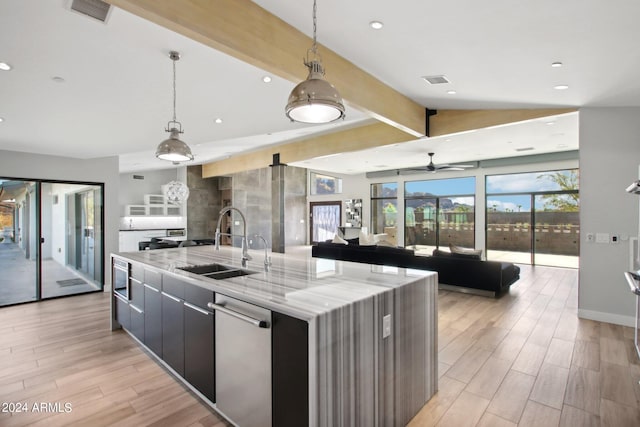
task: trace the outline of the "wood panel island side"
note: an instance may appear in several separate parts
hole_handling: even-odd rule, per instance
[[[123,328],[154,355],[156,359],[230,421],[239,426],[404,426],[437,391],[437,274],[432,272],[272,253],[272,265],[267,272],[257,254],[246,268],[242,268],[240,248],[202,246],[151,251],[112,254],[112,329]]]

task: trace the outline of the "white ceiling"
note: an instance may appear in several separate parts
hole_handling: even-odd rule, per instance
[[[168,135],[163,130],[171,115],[171,64],[167,52],[178,49],[183,57],[177,64],[177,115],[185,130],[183,139],[191,145],[198,163],[228,157],[235,153],[371,120],[350,107],[346,122],[317,126],[289,123],[284,114],[284,105],[294,83],[272,76],[272,83],[262,83],[263,71],[113,7],[106,25],[68,10],[69,0],[4,0],[0,2],[0,59],[15,67],[0,76],[0,149],[85,158],[120,155],[121,172],[172,167],[154,158],[155,146]],[[524,2],[506,0],[441,2],[414,0],[394,3],[380,0],[318,0],[318,41],[425,107],[436,109],[572,107],[597,106],[640,106],[640,51],[636,48],[640,35],[640,2],[629,0],[543,0]],[[569,114],[554,118],[409,143],[380,149],[298,163],[304,167],[348,173],[413,166],[427,162],[426,152],[435,151],[437,164],[577,149],[577,114]],[[295,1],[258,0],[254,1],[311,36],[311,0]],[[445,74],[452,83],[430,87],[420,76]],[[383,30],[373,31],[367,23],[376,19],[385,23]],[[567,91],[553,90],[556,84],[569,84]],[[515,148],[532,146],[534,151],[515,152]],[[563,68],[551,68],[553,61],[562,61]],[[64,83],[54,82],[53,77],[63,77]],[[445,93],[453,88],[455,95]]]

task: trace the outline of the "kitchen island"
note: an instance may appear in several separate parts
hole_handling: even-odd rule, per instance
[[[154,354],[156,358],[228,419],[241,426],[404,426],[437,390],[437,275],[432,272],[272,253],[272,264],[267,272],[257,251],[245,269],[240,248],[223,247],[218,252],[210,245],[183,248],[113,254],[112,259],[113,276],[112,323],[114,329],[122,327]]]

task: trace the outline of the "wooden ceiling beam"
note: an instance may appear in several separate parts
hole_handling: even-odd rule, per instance
[[[274,15],[249,0],[105,0],[111,4],[271,73],[296,83],[305,80],[308,71],[301,60],[312,45],[312,39]],[[319,47],[328,79],[338,90],[349,106],[365,112],[372,117],[397,128],[415,137],[424,136],[426,131],[426,117],[425,108],[382,82],[324,46]]]
[[[405,142],[414,138],[400,130],[380,122],[366,125],[337,132],[320,135],[298,141],[265,148],[254,151],[239,154],[223,160],[203,164],[202,173],[203,178],[228,175],[234,173],[254,169],[264,168],[271,164],[273,154],[280,153],[280,163],[290,163],[335,154],[362,150],[397,143]]]
[[[539,118],[553,116],[578,111],[574,108],[561,108],[557,109],[507,109],[485,110],[438,110],[435,115],[430,116],[429,121],[429,136],[433,137],[507,124]]]

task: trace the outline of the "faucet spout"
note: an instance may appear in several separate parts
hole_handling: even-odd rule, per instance
[[[263,243],[265,252],[264,264],[265,272],[268,272],[271,265],[272,265],[271,260],[271,259],[268,255],[268,245],[266,240],[262,235],[256,234],[255,237],[261,239]]]
[[[247,262],[253,258],[248,253],[247,230],[247,224],[246,219],[244,215],[239,209],[232,206],[228,206],[221,209],[215,232],[215,249],[218,250],[220,249],[220,236],[225,235],[233,236],[233,233],[221,233],[220,228],[221,223],[223,216],[228,212],[232,210],[238,212],[242,219],[243,224],[242,245],[242,266],[246,268],[247,266]]]

